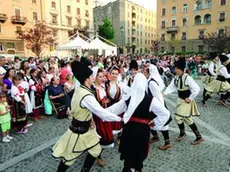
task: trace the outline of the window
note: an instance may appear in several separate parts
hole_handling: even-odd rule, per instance
[[[2,33],[2,25],[0,25],[0,33]]]
[[[211,24],[211,15],[210,14],[206,14],[204,17],[204,24]]]
[[[147,40],[145,40],[145,44],[147,44]]]
[[[219,18],[219,22],[224,22],[225,20],[225,13],[220,13]]]
[[[166,14],[166,9],[164,9],[166,8],[162,9],[162,16],[165,16]]]
[[[186,52],[186,46],[181,46],[181,52]]]
[[[199,39],[203,39],[204,37],[204,30],[200,30],[199,33]]]
[[[0,44],[0,52],[3,52],[4,51],[3,46],[4,45]]]
[[[207,8],[212,8],[212,0],[207,0],[205,1],[206,7]]]
[[[71,13],[71,6],[69,5],[67,5],[67,12],[70,13]]]
[[[196,8],[194,9],[198,10],[202,9],[202,4],[200,0],[196,1],[196,2],[195,6],[196,4]]]
[[[77,15],[80,15],[80,8],[77,8]]]
[[[88,5],[88,0],[85,0],[85,4]]]
[[[182,32],[182,35],[181,40],[186,40],[186,32]]]
[[[37,12],[33,12],[33,20],[37,21],[38,20],[38,16]]]
[[[21,14],[20,16],[20,9],[15,9],[15,14],[16,18],[20,18]]]
[[[51,2],[51,7],[54,9],[56,9],[56,2],[51,1],[53,2]]]
[[[85,12],[85,16],[88,17],[89,17],[89,11],[87,9]]]
[[[32,0],[32,3],[35,4],[37,3],[36,0]]]
[[[77,21],[77,27],[81,27],[81,20],[79,18]]]
[[[161,34],[161,41],[165,41],[165,34]]]
[[[80,2],[80,0],[75,0],[78,2]]]
[[[140,32],[140,36],[142,37],[142,32]]]
[[[162,4],[165,4],[166,2],[166,0],[162,0]]]
[[[22,31],[22,27],[20,26],[16,26],[16,31]]]
[[[173,6],[172,8],[172,12],[170,13],[175,14],[176,14],[176,6]]]
[[[15,48],[15,44],[13,43],[7,43],[7,48]]]
[[[166,25],[165,21],[162,21],[161,26],[162,30],[163,29],[167,26]]]
[[[187,26],[187,19],[185,18],[183,18],[182,22],[182,26]]]
[[[201,16],[197,15],[196,17],[195,15],[195,25],[200,25],[201,23]]]
[[[176,20],[172,20],[172,27],[175,27],[176,25]]]
[[[175,33],[172,33],[171,36],[171,40],[175,40]]]
[[[52,22],[53,24],[57,24],[57,16],[56,15],[52,15]]]
[[[70,26],[72,25],[72,18],[67,18],[67,25]]]
[[[198,48],[198,52],[204,52],[204,46],[203,45],[199,45]]]
[[[223,36],[225,32],[225,30],[223,29],[219,29],[218,31],[218,35],[221,36]]]
[[[54,38],[57,37],[57,30],[53,30],[53,36]]]
[[[185,13],[187,12],[188,8],[187,4],[183,4],[182,12]]]
[[[220,0],[220,5],[226,5],[226,0]]]

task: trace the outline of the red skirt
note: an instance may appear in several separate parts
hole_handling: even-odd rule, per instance
[[[107,146],[114,143],[113,135],[112,130],[113,130],[112,128],[112,124],[113,123],[104,121],[95,115],[93,116],[96,127],[96,130],[99,135],[101,136],[100,143],[101,145],[106,146]]]

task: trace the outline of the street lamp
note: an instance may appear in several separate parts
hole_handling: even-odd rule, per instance
[[[123,43],[124,37],[124,32],[125,30],[123,26],[120,27],[121,34],[122,48],[122,54],[124,54],[124,41]]]

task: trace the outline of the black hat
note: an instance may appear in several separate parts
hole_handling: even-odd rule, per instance
[[[211,59],[213,59],[217,57],[218,56],[216,52],[210,52],[209,56],[210,56]]]
[[[92,66],[92,62],[91,64],[90,60],[86,59],[88,58],[83,57],[82,56],[80,61],[82,61],[80,62],[87,66]]]
[[[225,62],[230,59],[225,55],[219,55],[219,58],[222,64],[223,63]]]
[[[129,70],[134,69],[138,70],[138,65],[136,61],[137,60],[133,60],[130,62],[129,69]]]
[[[185,58],[181,58],[177,61],[175,61],[174,66],[178,68],[183,71],[184,71],[184,70],[186,66]]]
[[[72,71],[77,80],[82,84],[83,84],[86,79],[89,78],[90,75],[92,75],[93,71],[84,64],[78,61],[73,61],[71,65]]]

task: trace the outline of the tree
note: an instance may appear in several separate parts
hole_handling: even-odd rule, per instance
[[[230,33],[225,30],[225,32],[221,34],[215,32],[213,33],[209,33],[203,37],[200,37],[200,39],[204,44],[205,45],[207,46],[209,51],[214,51],[218,53],[228,52],[230,49],[229,44],[230,46]]]
[[[34,24],[33,28],[29,28],[23,31],[22,30],[16,31],[17,37],[19,39],[26,41],[26,47],[36,54],[36,56],[40,57],[41,53],[44,48],[48,48],[50,45],[54,44],[55,40],[53,37],[53,32],[51,28],[50,30],[44,21],[41,22],[39,21]]]
[[[104,22],[103,25],[99,25],[99,35],[104,38],[112,42],[113,42],[114,36],[114,32],[115,34],[111,21],[107,18],[106,18],[102,21]]]

